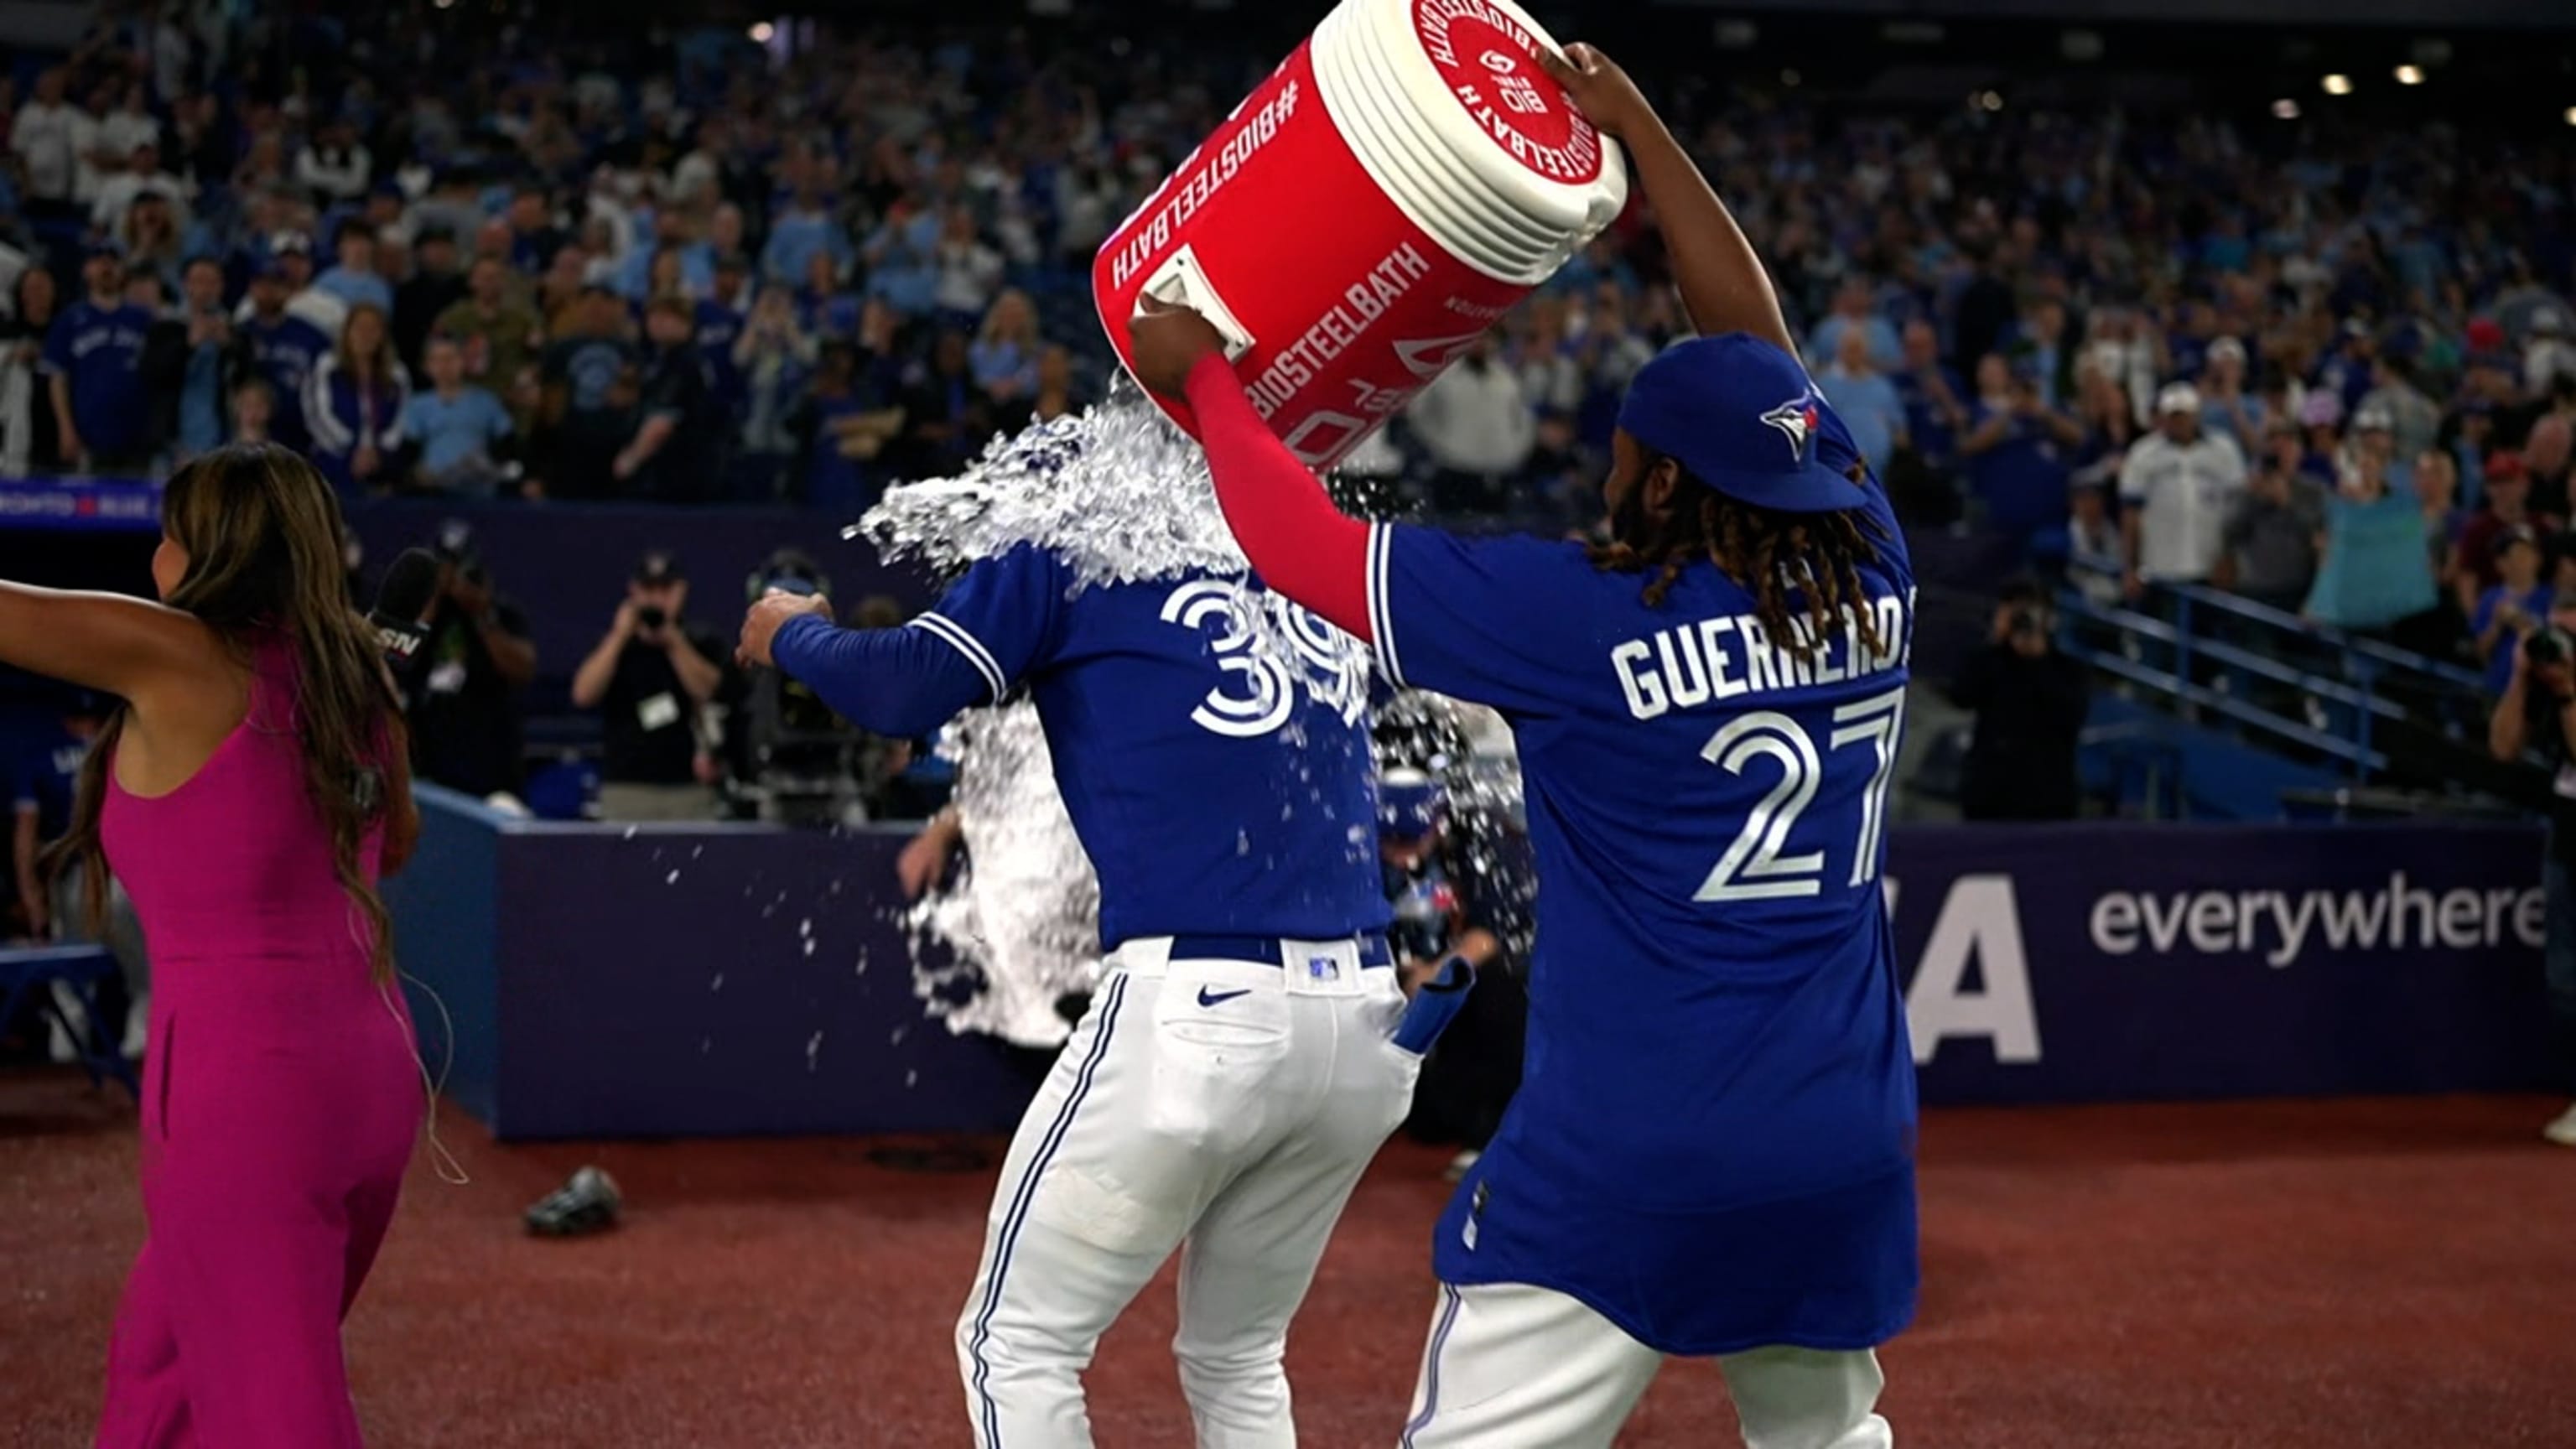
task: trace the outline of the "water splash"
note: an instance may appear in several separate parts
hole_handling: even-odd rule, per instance
[[[994,441],[958,476],[896,486],[845,535],[870,540],[887,559],[916,559],[948,572],[1027,544],[1062,559],[1076,589],[1248,572],[1216,501],[1204,453],[1121,374],[1102,404]],[[1057,1002],[1095,987],[1098,971],[1098,882],[1064,811],[1034,707],[1023,702],[962,715],[941,748],[960,765],[955,800],[971,863],[955,882],[908,912],[917,996],[952,1032],[985,1031],[1026,1046],[1055,1047],[1070,1035]],[[1324,703],[1356,722],[1367,708],[1366,651],[1320,621],[1270,595],[1232,616],[1245,649],[1274,658]],[[1434,696],[1412,694],[1380,712],[1402,734],[1436,728],[1444,742],[1426,750],[1400,745],[1397,756],[1433,768],[1452,785],[1453,815],[1469,833],[1508,831],[1519,810],[1518,780],[1481,767],[1457,705]],[[1337,504],[1358,517],[1385,517],[1396,511],[1391,483],[1343,476],[1331,482]],[[1354,827],[1353,861],[1377,854],[1372,829]],[[1292,719],[1280,739],[1292,751],[1308,747],[1303,728]],[[929,943],[944,945],[952,959],[933,965]],[[1479,842],[1470,857],[1491,862],[1497,854]],[[1253,854],[1247,831],[1237,836],[1237,855]],[[1295,803],[1283,800],[1280,819],[1294,819]]]
[[[1065,561],[1080,587],[1165,579],[1195,571],[1234,575],[1248,568],[1218,509],[1204,453],[1121,374],[1103,403],[996,440],[959,476],[898,486],[844,534],[871,540],[888,559],[918,558],[939,569],[954,569],[1027,543],[1048,549]]]
[[[1055,1007],[1061,997],[1091,991],[1099,976],[1098,882],[1056,789],[1045,738],[1033,703],[970,711],[952,726],[941,751],[960,762],[953,802],[970,862],[948,888],[923,900],[905,919],[913,940],[915,992],[952,1033],[986,1032],[1027,1047],[1061,1046],[1071,1028]],[[921,948],[932,941],[947,947],[948,959],[940,963]]]

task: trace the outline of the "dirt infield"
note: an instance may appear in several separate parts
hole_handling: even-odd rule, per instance
[[[2448,1099],[1932,1113],[1923,1132],[1926,1286],[1919,1325],[1887,1351],[1887,1412],[1911,1449],[2487,1449],[2576,1445],[2576,1153],[2541,1145],[2535,1129],[2555,1105],[2535,1099]],[[375,1449],[961,1447],[969,1442],[948,1332],[974,1264],[991,1171],[896,1171],[871,1160],[873,1142],[814,1140],[502,1148],[452,1113],[444,1130],[475,1179],[459,1189],[416,1167],[406,1206],[347,1334],[362,1412]],[[72,1075],[0,1074],[0,1444],[48,1449],[86,1444],[117,1287],[141,1235],[130,1110]],[[1430,1308],[1426,1231],[1443,1199],[1439,1152],[1398,1144],[1377,1163],[1341,1226],[1290,1348],[1301,1442],[1319,1449],[1393,1444]],[[1109,1336],[1090,1381],[1097,1438],[1112,1449],[1187,1446],[1189,1427],[1166,1352],[1173,1312],[1166,1280]],[[1732,1444],[1731,1415],[1712,1369],[1682,1364],[1664,1374],[1620,1443],[1638,1449]],[[586,1161],[607,1166],[629,1192],[630,1221],[596,1240],[548,1243],[523,1236],[518,1211]]]

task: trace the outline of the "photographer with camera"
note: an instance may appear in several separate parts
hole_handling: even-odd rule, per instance
[[[611,821],[699,821],[713,818],[718,770],[700,715],[726,681],[725,652],[717,634],[684,618],[689,585],[676,555],[655,549],[639,559],[611,627],[575,673],[570,694],[576,707],[601,710],[605,719],[598,815]]]
[[[2576,632],[2576,600],[2561,601],[2513,652],[2512,676],[2490,719],[2490,751],[2498,761],[2534,760],[2547,774],[2551,783],[2543,810],[2549,827],[2543,865],[2545,910],[2544,969],[2553,1044],[2562,1084],[2576,1095],[2576,874],[2576,746]],[[2558,1145],[2576,1147],[2576,1103],[2544,1127],[2544,1137]]]
[[[1975,712],[1974,734],[1963,767],[1961,814],[1971,821],[2033,821],[2074,819],[2081,813],[2076,754],[2089,703],[2089,684],[2083,664],[2053,648],[2054,609],[2038,585],[2027,580],[2007,584],[1996,605],[1988,645],[1968,659],[1951,694],[1956,703]]]
[[[435,548],[441,567],[439,587],[420,645],[400,670],[416,776],[480,798],[498,794],[519,795],[524,785],[521,693],[536,675],[537,655],[524,614],[500,595],[465,523],[453,520],[442,527]]]

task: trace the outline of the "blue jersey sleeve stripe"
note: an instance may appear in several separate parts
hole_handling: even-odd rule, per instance
[[[910,621],[910,626],[921,628],[942,639],[958,650],[984,679],[996,704],[1007,694],[1007,682],[994,657],[985,646],[962,626],[935,611],[927,611]]]
[[[1400,687],[1407,686],[1394,638],[1390,595],[1389,566],[1393,525],[1382,522],[1371,525],[1366,561],[1365,586],[1374,649],[1378,662],[1390,681]]]

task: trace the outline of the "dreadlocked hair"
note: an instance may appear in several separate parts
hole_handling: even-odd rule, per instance
[[[1752,593],[1769,642],[1804,664],[1816,664],[1830,637],[1848,621],[1871,654],[1888,652],[1858,573],[1862,566],[1878,561],[1882,527],[1860,509],[1798,514],[1765,508],[1723,495],[1681,468],[1669,513],[1643,521],[1634,538],[1617,538],[1589,549],[1592,564],[1606,572],[1653,573],[1641,595],[1648,607],[1659,607],[1687,567],[1704,558]],[[1866,466],[1856,461],[1847,472],[1854,483],[1867,484]],[[1647,469],[1665,459],[1649,453]]]

